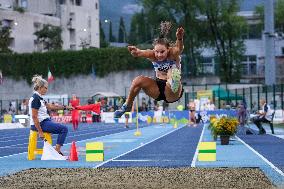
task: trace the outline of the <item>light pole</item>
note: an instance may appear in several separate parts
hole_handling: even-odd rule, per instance
[[[273,48],[274,42],[274,1],[272,0],[266,0],[265,3],[265,30],[264,34],[265,46],[265,84],[267,85],[271,85],[276,84],[276,71],[275,56],[275,52],[274,54],[275,49]]]
[[[108,42],[111,42],[112,40],[112,21],[110,19],[106,19],[103,21],[107,24],[109,24],[109,28],[108,35],[109,35]]]

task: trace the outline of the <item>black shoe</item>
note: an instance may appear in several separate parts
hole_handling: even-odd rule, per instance
[[[259,135],[267,134],[265,133],[267,132],[263,129],[259,131]]]
[[[124,125],[126,126],[124,127],[128,129],[130,127],[128,125]]]
[[[116,110],[114,113],[114,118],[119,118],[126,112],[127,112],[131,111],[131,107],[133,106],[128,106],[127,104],[123,104],[120,110]]]

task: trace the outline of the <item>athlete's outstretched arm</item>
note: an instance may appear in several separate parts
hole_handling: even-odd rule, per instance
[[[145,50],[142,50],[140,49],[135,46],[128,46],[128,49],[132,56],[137,57],[142,57],[150,59],[154,59],[155,58],[154,53],[154,51],[149,49]]]
[[[172,47],[172,50],[173,56],[180,56],[178,55],[182,54],[182,52],[184,48],[183,39],[184,33],[184,29],[181,27],[179,27],[176,32],[176,39],[177,37],[176,41],[175,46]]]

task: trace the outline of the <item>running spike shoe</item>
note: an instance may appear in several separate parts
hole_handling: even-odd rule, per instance
[[[131,107],[133,106],[129,106],[126,104],[124,104],[122,105],[120,110],[116,110],[114,113],[114,118],[119,118],[126,112],[130,112],[131,111]]]
[[[171,88],[174,93],[175,93],[177,92],[179,87],[181,76],[180,70],[176,68],[174,68],[172,69],[172,73]]]

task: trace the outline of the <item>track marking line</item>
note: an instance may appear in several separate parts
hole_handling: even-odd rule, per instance
[[[255,150],[241,139],[237,136],[234,136],[247,147],[252,151],[258,156],[273,169],[277,172],[282,176],[284,177],[284,173],[273,164],[269,161],[263,156]]]
[[[79,142],[84,142],[90,140],[97,139],[95,138],[103,137],[111,135],[125,132],[130,131],[132,131],[132,128],[131,130],[127,130],[123,131],[123,129],[121,132],[113,133],[108,134],[92,138],[90,138],[82,140],[76,141],[76,143]],[[26,152],[20,152],[22,153],[13,154],[5,156],[0,157],[0,159],[14,156],[28,153]],[[69,145],[73,143],[71,142],[69,143],[63,144],[65,145]],[[24,147],[28,148],[28,146],[26,146]],[[26,143],[24,144],[29,144],[27,143]],[[1,148],[2,148],[4,147],[0,147]],[[143,126],[142,128],[144,128]],[[147,128],[146,126],[145,128]]]
[[[136,159],[138,160],[134,160],[128,159],[130,160],[112,160],[115,162],[145,162],[156,161],[154,160],[146,160],[148,159],[142,160],[140,160]]]
[[[198,155],[198,145],[197,146],[192,162],[191,165],[191,167],[196,167],[196,163]],[[199,139],[198,144],[199,144],[201,141],[203,137],[205,129],[205,124],[203,124],[203,128]]]
[[[112,131],[116,131],[122,130],[122,133],[123,132],[127,130],[123,130],[122,129],[124,128],[118,128],[114,129],[102,131],[96,132],[97,131],[92,132],[79,134],[77,135],[69,136],[68,139],[75,137],[75,138],[77,137],[93,134],[102,133]],[[20,146],[26,146],[30,143],[22,143],[18,144],[4,146],[1,146],[0,149],[4,148],[8,148]],[[121,132],[117,132],[115,133],[119,133]],[[103,135],[101,136],[105,136],[107,135]],[[28,140],[28,138],[25,139]],[[113,134],[115,134],[114,132]],[[69,144],[68,142],[67,144]]]
[[[133,159],[130,159],[126,160],[111,160],[114,162],[172,162],[177,160],[161,160],[157,159],[155,160],[147,159],[143,160],[139,159],[141,160],[138,159],[134,160],[136,159],[131,160]]]
[[[173,129],[173,130],[167,133],[152,140],[137,147],[128,151],[117,156],[106,161],[99,164],[92,168],[98,168],[109,162],[114,160],[129,153],[138,149],[157,140],[176,131],[180,129],[186,127],[184,126],[180,127],[176,129]]]

